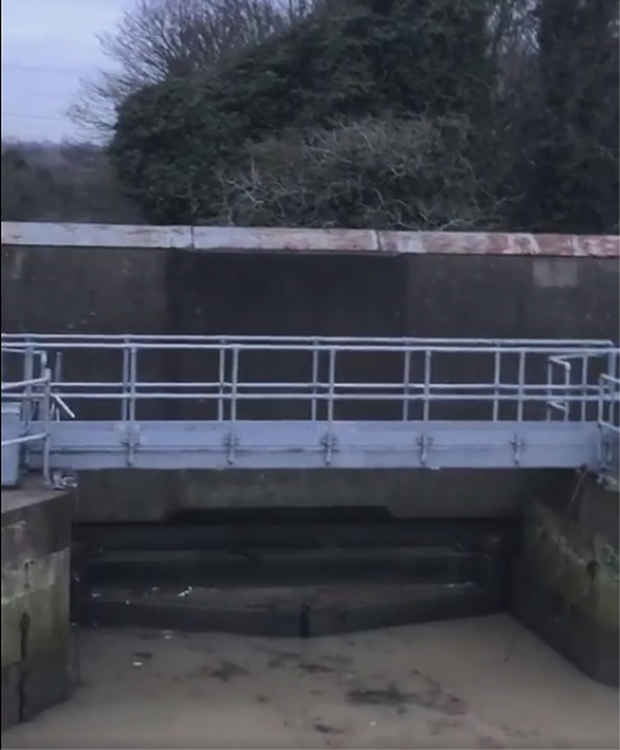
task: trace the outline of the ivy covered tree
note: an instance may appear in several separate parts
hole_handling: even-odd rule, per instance
[[[320,0],[281,31],[188,75],[171,74],[131,91],[120,103],[110,153],[125,187],[152,222],[265,224],[321,226],[341,225],[404,228],[475,228],[551,231],[614,232],[618,225],[618,9],[614,0],[376,0]]]
[[[202,76],[172,80],[144,88],[129,98],[121,105],[111,151],[123,180],[154,221],[221,221],[221,204],[227,199],[222,186],[236,174],[251,169],[253,144],[283,136],[290,142],[306,143],[310,132],[373,118],[390,118],[394,122],[424,116],[428,122],[441,117],[459,117],[464,124],[455,141],[463,151],[456,156],[465,159],[488,124],[494,72],[488,52],[488,9],[486,0],[470,0],[456,3],[451,0],[354,0],[326,5],[295,25],[286,33],[248,51],[242,58]],[[281,222],[299,221],[298,216],[284,214]],[[257,211],[255,221],[266,220]]]
[[[532,201],[527,208],[541,230],[554,231],[618,232],[618,196],[619,72],[618,3],[614,0],[542,0],[538,12],[540,20],[540,44],[539,63],[541,87],[541,105],[532,128],[534,136],[529,148],[534,163]]]

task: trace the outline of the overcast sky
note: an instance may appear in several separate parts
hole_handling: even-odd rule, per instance
[[[95,35],[102,31],[113,29],[123,10],[133,4],[133,0],[1,0],[2,16],[2,79],[1,84],[2,138],[61,141],[66,138],[73,139],[80,136],[80,132],[67,116],[67,109],[74,102],[79,86],[80,78],[92,75],[99,69],[109,67],[109,63],[101,52]]]

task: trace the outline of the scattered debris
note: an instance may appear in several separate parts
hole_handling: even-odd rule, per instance
[[[58,490],[77,488],[78,484],[77,474],[57,470],[52,473],[52,483],[53,489]]]
[[[248,671],[235,663],[224,660],[226,661],[222,661],[219,668],[210,672],[210,676],[218,679],[224,682],[228,682],[231,678],[239,676],[248,675]]]
[[[192,586],[188,586],[185,590],[181,591],[177,596],[183,598],[189,595],[192,591]]]
[[[315,722],[313,725],[314,729],[319,732],[325,734],[341,734],[345,731],[319,722]]]
[[[135,668],[139,668],[143,666],[143,662],[138,660],[134,660],[131,665]]]
[[[92,591],[91,594],[91,598],[96,599],[101,597],[101,593],[100,592]]]
[[[310,674],[333,673],[335,670],[332,668],[321,664],[315,663],[300,663],[299,666],[300,669]]]

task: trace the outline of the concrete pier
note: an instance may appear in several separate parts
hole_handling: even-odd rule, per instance
[[[2,490],[1,503],[2,578],[1,582],[2,729],[28,719],[47,707],[68,697],[71,680],[72,644],[69,612],[71,519],[73,514],[74,497],[72,491],[56,491],[44,486],[40,476],[25,479],[20,489]]]
[[[588,675],[597,681],[617,686],[619,682],[619,608],[618,517],[618,493],[600,486],[589,477],[581,487],[577,486],[568,503],[561,505],[550,497],[546,502],[536,501],[525,512],[522,545],[513,567],[513,612],[528,626]]]

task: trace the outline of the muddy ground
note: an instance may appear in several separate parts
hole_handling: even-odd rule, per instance
[[[70,701],[2,734],[3,748],[519,748],[618,748],[618,690],[593,682],[509,616],[505,614],[311,639],[275,639],[217,634],[186,634],[162,631],[94,629],[80,633],[80,683]]]

